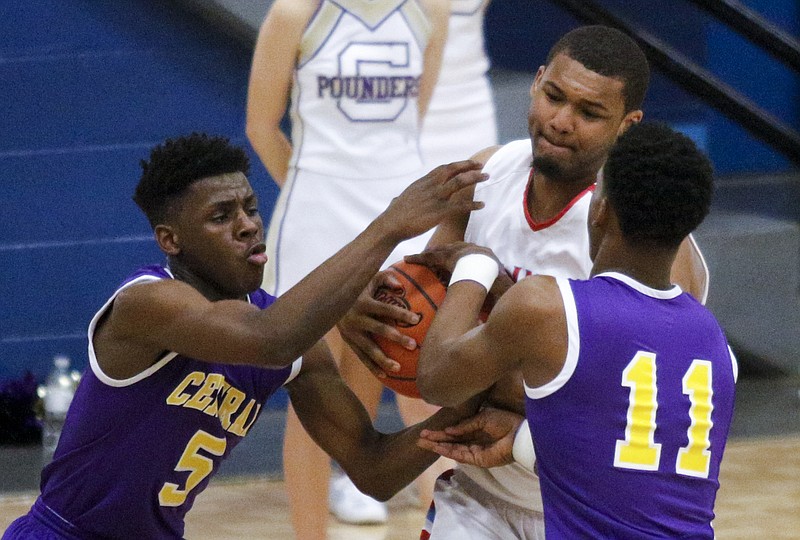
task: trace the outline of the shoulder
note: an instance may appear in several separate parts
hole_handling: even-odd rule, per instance
[[[505,192],[520,183],[527,183],[531,168],[531,154],[529,140],[519,140],[500,146],[490,147],[478,153],[473,159],[484,163],[483,172],[489,175],[489,180],[476,186],[476,191],[482,192],[492,189],[495,193]],[[507,186],[499,192],[495,190],[498,185]]]
[[[446,27],[450,11],[450,0],[417,0],[417,2],[423,9],[434,24],[439,25],[443,22]]]
[[[529,170],[532,158],[530,140],[524,139],[513,141],[501,146],[495,147],[485,161],[485,168],[495,170],[499,172],[506,171]]]
[[[559,372],[563,366],[566,355],[567,333],[566,314],[558,282],[553,276],[535,275],[522,280],[510,288],[500,299],[490,314],[482,330],[487,336],[490,343],[499,348],[504,347],[505,354],[518,358],[527,384],[537,386],[552,380]]]
[[[272,4],[261,26],[261,30],[260,35],[271,31],[282,31],[304,29],[305,27],[322,4],[322,0],[275,0]]]
[[[495,145],[481,150],[473,155],[470,159],[481,163],[485,165],[490,158],[499,150],[502,148],[502,145]]]
[[[114,308],[111,313],[117,317],[130,313],[138,314],[155,309],[162,304],[166,305],[176,303],[179,299],[181,304],[185,299],[193,297],[203,297],[198,291],[188,284],[175,279],[167,279],[150,275],[144,275],[132,280],[128,280],[117,292],[114,299]]]

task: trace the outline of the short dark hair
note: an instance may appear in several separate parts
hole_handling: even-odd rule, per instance
[[[616,29],[600,25],[578,27],[562,36],[549,52],[547,59],[547,65],[559,54],[564,54],[570,58],[581,63],[586,68],[603,76],[621,80],[624,85],[625,112],[641,109],[644,98],[649,84],[650,70],[646,56],[634,40],[624,33]]]
[[[249,158],[242,148],[231,145],[228,138],[211,136],[204,133],[193,133],[189,135],[168,140],[156,146],[150,152],[149,161],[141,160],[140,164],[143,172],[132,199],[144,213],[153,227],[164,220],[171,203],[193,183],[202,179],[228,173],[241,172],[246,175],[249,173]]]
[[[632,242],[642,241],[661,246],[676,246],[701,223],[709,211],[713,193],[713,172],[711,163],[690,138],[661,123],[642,123],[631,126],[616,142],[610,151],[603,170],[603,191],[617,216],[622,233]]]

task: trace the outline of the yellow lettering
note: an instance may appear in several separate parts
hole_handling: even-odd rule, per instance
[[[251,426],[260,409],[261,405],[257,405],[256,411],[253,419],[248,423],[247,421],[253,408],[256,403],[255,399],[251,399],[243,411],[238,416],[228,431],[242,437],[244,437]]]
[[[201,410],[205,409],[208,405],[214,401],[213,394],[223,386],[225,380],[223,375],[216,373],[209,373],[206,377],[205,383],[184,406],[190,408]]]
[[[234,387],[229,387],[220,406],[217,415],[223,428],[227,431],[231,425],[231,417],[245,400],[246,396],[244,393]]]
[[[184,378],[184,379],[175,389],[166,400],[167,404],[179,406],[184,404],[191,396],[191,394],[187,394],[182,392],[190,385],[198,386],[204,380],[204,374],[200,372],[192,372]]]
[[[213,401],[202,411],[206,414],[212,416],[218,416],[218,408],[220,403],[224,397],[227,391],[230,387],[230,385],[223,377],[222,385],[219,391],[215,394]]]

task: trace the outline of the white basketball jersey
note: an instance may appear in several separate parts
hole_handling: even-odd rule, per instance
[[[329,175],[358,178],[393,177],[417,173],[422,164],[419,143],[418,94],[424,54],[432,25],[416,0],[323,0],[303,35],[293,84],[291,112],[293,154],[290,164],[297,168]]]
[[[464,240],[491,248],[516,282],[529,274],[541,274],[580,279],[588,279],[592,264],[589,255],[589,242],[587,226],[589,205],[593,187],[582,192],[554,219],[544,223],[534,223],[527,211],[526,196],[531,178],[532,153],[530,139],[513,141],[499,149],[487,162],[483,170],[490,175],[489,180],[477,185],[474,199],[485,202],[484,208],[471,214],[465,233]],[[459,465],[465,474],[491,494],[515,505],[543,512],[538,478],[520,465],[514,464],[488,469]]]
[[[485,208],[472,214],[465,232],[465,240],[490,247],[516,281],[530,274],[543,274],[580,279],[588,279],[592,264],[589,255],[589,242],[587,226],[588,210],[593,186],[579,194],[552,220],[542,223],[533,222],[527,211],[526,195],[531,177],[531,142],[526,139],[509,143],[497,151],[488,161],[483,170],[491,177],[485,182],[477,185],[474,199],[485,202]]]

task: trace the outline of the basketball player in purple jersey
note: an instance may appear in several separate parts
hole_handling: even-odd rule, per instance
[[[449,213],[482,206],[455,201],[454,194],[484,178],[477,163],[463,162],[440,168],[411,185],[365,231],[278,300],[259,289],[266,260],[263,225],[256,198],[246,176],[249,166],[246,154],[223,139],[194,134],[155,147],[133,197],[152,225],[157,243],[167,258],[168,266],[143,266],[126,279],[89,323],[89,368],[76,392],[54,459],[42,472],[41,493],[30,512],[13,523],[2,538],[181,538],[185,514],[228,454],[254,424],[266,399],[284,384],[306,429],[348,472],[361,489],[385,500],[412,480],[439,456],[416,447],[419,426],[391,435],[376,433],[364,408],[342,381],[321,338],[345,311],[398,242],[426,231]],[[442,410],[424,424],[441,428],[475,411],[468,406]]]
[[[588,281],[537,275],[519,281],[499,300],[484,325],[476,326],[477,316],[501,265],[489,248],[464,244],[446,297],[426,337],[419,364],[418,386],[426,401],[442,405],[458,403],[492,385],[508,371],[521,369],[524,378],[526,414],[534,441],[547,538],[713,538],[714,503],[719,484],[719,472],[733,411],[737,366],[718,322],[696,299],[671,283],[670,270],[681,242],[702,222],[710,207],[713,184],[711,164],[688,138],[659,123],[634,125],[612,147],[591,200],[588,225],[593,266]],[[420,444],[453,457],[453,448],[443,441]]]

